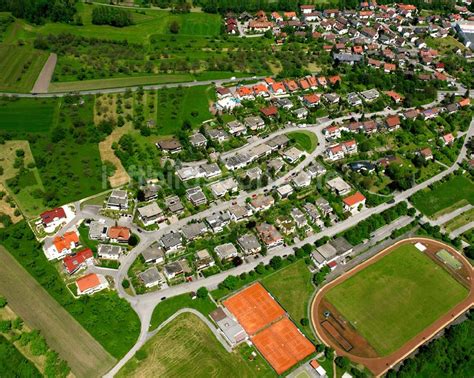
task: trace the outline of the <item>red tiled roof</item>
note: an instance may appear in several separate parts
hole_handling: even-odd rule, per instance
[[[400,120],[399,116],[393,115],[395,116],[390,116],[386,118],[386,122],[387,126],[391,128],[396,126],[400,125]]]
[[[260,113],[261,112],[266,116],[268,117],[277,115],[278,113],[278,111],[276,107],[274,106],[271,106],[267,107],[260,109]]]
[[[347,206],[352,207],[362,202],[366,199],[360,192],[356,192],[356,193],[347,197],[343,199],[343,201]]]
[[[69,231],[71,232],[67,232],[62,236],[58,236],[54,238],[53,243],[55,246],[58,252],[60,252],[66,249],[70,249],[71,248],[71,244],[74,243],[75,244],[79,242],[78,234],[74,231]]]
[[[310,104],[315,104],[319,102],[320,100],[320,96],[316,94],[312,94],[304,96],[304,100]]]
[[[86,275],[76,280],[76,283],[80,291],[83,292],[89,289],[91,289],[100,285],[100,281],[98,276],[96,274],[92,273],[87,275]]]
[[[470,105],[470,98],[464,98],[458,101],[459,105],[460,106],[462,107]]]
[[[118,226],[114,226],[109,228],[108,233],[109,238],[113,239],[122,240],[127,240],[129,239],[131,234],[129,229],[126,227]]]
[[[55,218],[59,219],[66,218],[65,210],[61,207],[60,207],[41,213],[40,216],[41,218],[43,223],[47,225],[55,220]]]
[[[93,252],[89,248],[82,250],[74,255],[66,256],[63,261],[63,263],[66,269],[70,274],[76,271],[79,267],[82,264],[87,260],[93,258]]]

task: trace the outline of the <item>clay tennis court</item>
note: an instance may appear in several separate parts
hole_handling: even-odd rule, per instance
[[[281,374],[314,352],[315,348],[313,344],[305,338],[291,321],[285,317],[257,334],[252,339],[253,343],[278,374]]]
[[[249,335],[253,335],[266,326],[281,318],[286,313],[283,309],[271,296],[263,287],[260,283],[256,283],[229,298],[223,302],[226,308],[236,317],[238,321]]]

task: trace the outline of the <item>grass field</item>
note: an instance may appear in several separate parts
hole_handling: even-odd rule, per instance
[[[333,288],[327,293],[326,297],[347,320],[359,331],[382,357],[392,353],[443,315],[468,295],[467,289],[460,284],[446,271],[410,244],[405,244],[396,249],[378,261]]]
[[[463,206],[469,203],[474,205],[474,184],[471,180],[464,176],[452,176],[449,180],[437,186],[432,190],[426,189],[415,194],[410,200],[419,211],[428,216],[435,218],[443,213],[445,209],[449,208],[450,211]]]
[[[57,100],[45,99],[24,99],[18,100],[0,99],[0,130],[19,132],[48,132],[51,128],[54,116],[58,104]]]
[[[30,326],[41,331],[51,348],[58,352],[62,359],[66,360],[76,376],[81,377],[86,377],[104,373],[111,368],[115,361],[89,333],[35,281],[23,268],[6,250],[0,247],[0,292],[6,297],[11,308]]]
[[[195,86],[193,87],[171,88],[158,90],[157,127],[159,135],[172,135],[183,126],[183,121],[188,120],[194,126],[199,126],[203,121],[213,118],[209,111],[210,101],[214,100],[214,92],[212,86]]]
[[[264,286],[286,310],[295,323],[296,323],[304,330],[305,334],[314,339],[310,326],[303,327],[300,323],[301,319],[308,317],[308,302],[314,290],[311,280],[312,276],[304,261],[300,260],[265,278],[261,281]]]
[[[202,313],[203,315],[208,316],[212,311],[216,309],[216,305],[208,298],[202,299],[198,298],[193,300],[189,293],[172,297],[161,302],[155,307],[152,317],[150,326],[150,330],[156,329],[158,326],[180,309],[185,308],[192,308]]]
[[[32,88],[48,56],[46,52],[41,51],[25,46],[18,46],[6,44],[0,44],[0,91],[23,92],[29,92]]]
[[[313,152],[316,149],[318,141],[316,136],[314,133],[307,131],[294,131],[296,132],[292,132],[288,133],[288,137],[295,140],[296,142],[296,146],[305,151],[309,153]]]
[[[240,347],[231,353],[227,352],[205,324],[193,314],[182,314],[161,330],[140,349],[147,355],[140,362],[136,357],[129,361],[118,373],[116,377],[179,377],[192,376],[196,378],[203,377],[233,377],[237,375],[241,377],[269,377],[276,376],[260,355],[253,361],[244,358]]]
[[[69,25],[64,23],[48,23],[42,26],[34,27],[33,31],[43,34],[71,33],[87,37],[95,38],[102,35],[112,40],[121,40],[126,39],[130,42],[137,43],[147,43],[151,35],[156,34],[170,34],[169,27],[173,21],[177,21],[180,26],[178,35],[206,36],[215,36],[220,33],[221,19],[220,15],[213,15],[201,13],[173,14],[167,11],[155,10],[146,10],[144,15],[131,11],[135,25],[119,28],[106,25],[93,25],[91,21],[92,10],[96,5],[78,4],[78,13],[81,15],[84,25],[82,26]]]

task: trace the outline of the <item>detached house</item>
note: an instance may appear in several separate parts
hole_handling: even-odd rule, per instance
[[[71,253],[73,249],[77,247],[79,243],[79,234],[75,231],[70,231],[61,236],[56,236],[50,245],[48,242],[45,243],[44,250],[46,257],[50,260],[56,259],[60,259],[67,255]]]
[[[111,193],[107,202],[107,208],[115,210],[127,210],[128,208],[128,194],[126,190],[113,190]]]
[[[110,242],[115,243],[127,243],[130,238],[131,234],[130,229],[126,227],[120,226],[113,226],[108,229],[108,236],[110,240]]]
[[[40,214],[41,221],[44,227],[48,227],[55,228],[59,225],[64,221],[66,220],[66,214],[63,208],[59,207],[51,210],[46,211]]]
[[[73,255],[69,255],[64,258],[63,263],[65,269],[67,273],[71,275],[87,264],[88,262],[93,261],[93,255],[92,251],[88,248],[83,250],[82,250],[77,253]]]
[[[273,225],[266,223],[261,223],[255,227],[260,238],[267,248],[271,248],[276,247],[283,244],[283,239],[281,235],[278,231]]]
[[[365,207],[366,198],[360,192],[356,192],[356,193],[343,199],[344,206],[344,210],[347,211],[351,212],[353,214],[358,211],[359,206]]]
[[[102,275],[91,273],[80,278],[76,281],[77,293],[79,296],[84,295],[91,295],[102,290],[106,289],[109,285],[107,279]]]

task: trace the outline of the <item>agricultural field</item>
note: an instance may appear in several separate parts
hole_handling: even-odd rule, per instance
[[[296,147],[297,147],[309,153],[313,152],[316,149],[318,142],[316,135],[314,133],[307,131],[297,131],[295,132],[288,133],[288,137],[296,142]]]
[[[198,377],[234,376],[238,370],[240,377],[273,377],[274,373],[260,355],[252,361],[245,357],[243,348],[248,348],[245,346],[239,347],[231,353],[227,352],[206,325],[193,314],[181,314],[161,330],[143,346],[133,359],[128,362],[120,371],[116,377],[168,376],[173,377],[186,376],[192,372],[193,377]]]
[[[305,326],[301,326],[301,320],[308,317],[308,303],[312,294],[315,290],[311,282],[312,275],[303,259],[298,261],[264,278],[261,282],[264,286],[274,297],[288,313],[293,320],[300,328],[304,330],[305,334],[313,339],[314,337],[309,325]]]
[[[59,108],[57,100],[43,99],[0,99],[0,130],[3,131],[19,133],[24,132],[30,133],[49,132],[53,124],[53,120]]]
[[[103,348],[74,318],[41,287],[5,249],[0,248],[0,291],[7,299],[9,304],[16,313],[30,326],[41,331],[48,343],[69,365],[76,376],[89,376],[98,372],[104,373],[114,364],[114,359]]]
[[[158,135],[175,135],[177,131],[181,129],[184,121],[189,121],[192,127],[196,127],[205,121],[213,118],[209,110],[210,105],[214,98],[215,94],[212,86],[195,86],[184,88],[171,88],[158,90],[158,99],[157,122],[156,126]]]
[[[29,92],[32,88],[49,54],[43,51],[37,50],[27,46],[19,46],[7,44],[0,44],[0,91],[11,92]]]
[[[452,176],[446,181],[440,184],[436,184],[433,189],[426,189],[415,194],[410,200],[419,211],[432,218],[436,218],[444,213],[447,213],[468,204],[474,205],[474,183],[467,177],[458,175],[460,176]]]
[[[403,244],[375,263],[367,267],[328,291],[325,298],[346,318],[382,357],[388,355],[399,349],[402,345],[415,336],[468,296],[468,290],[459,283],[446,271],[410,244]]]

